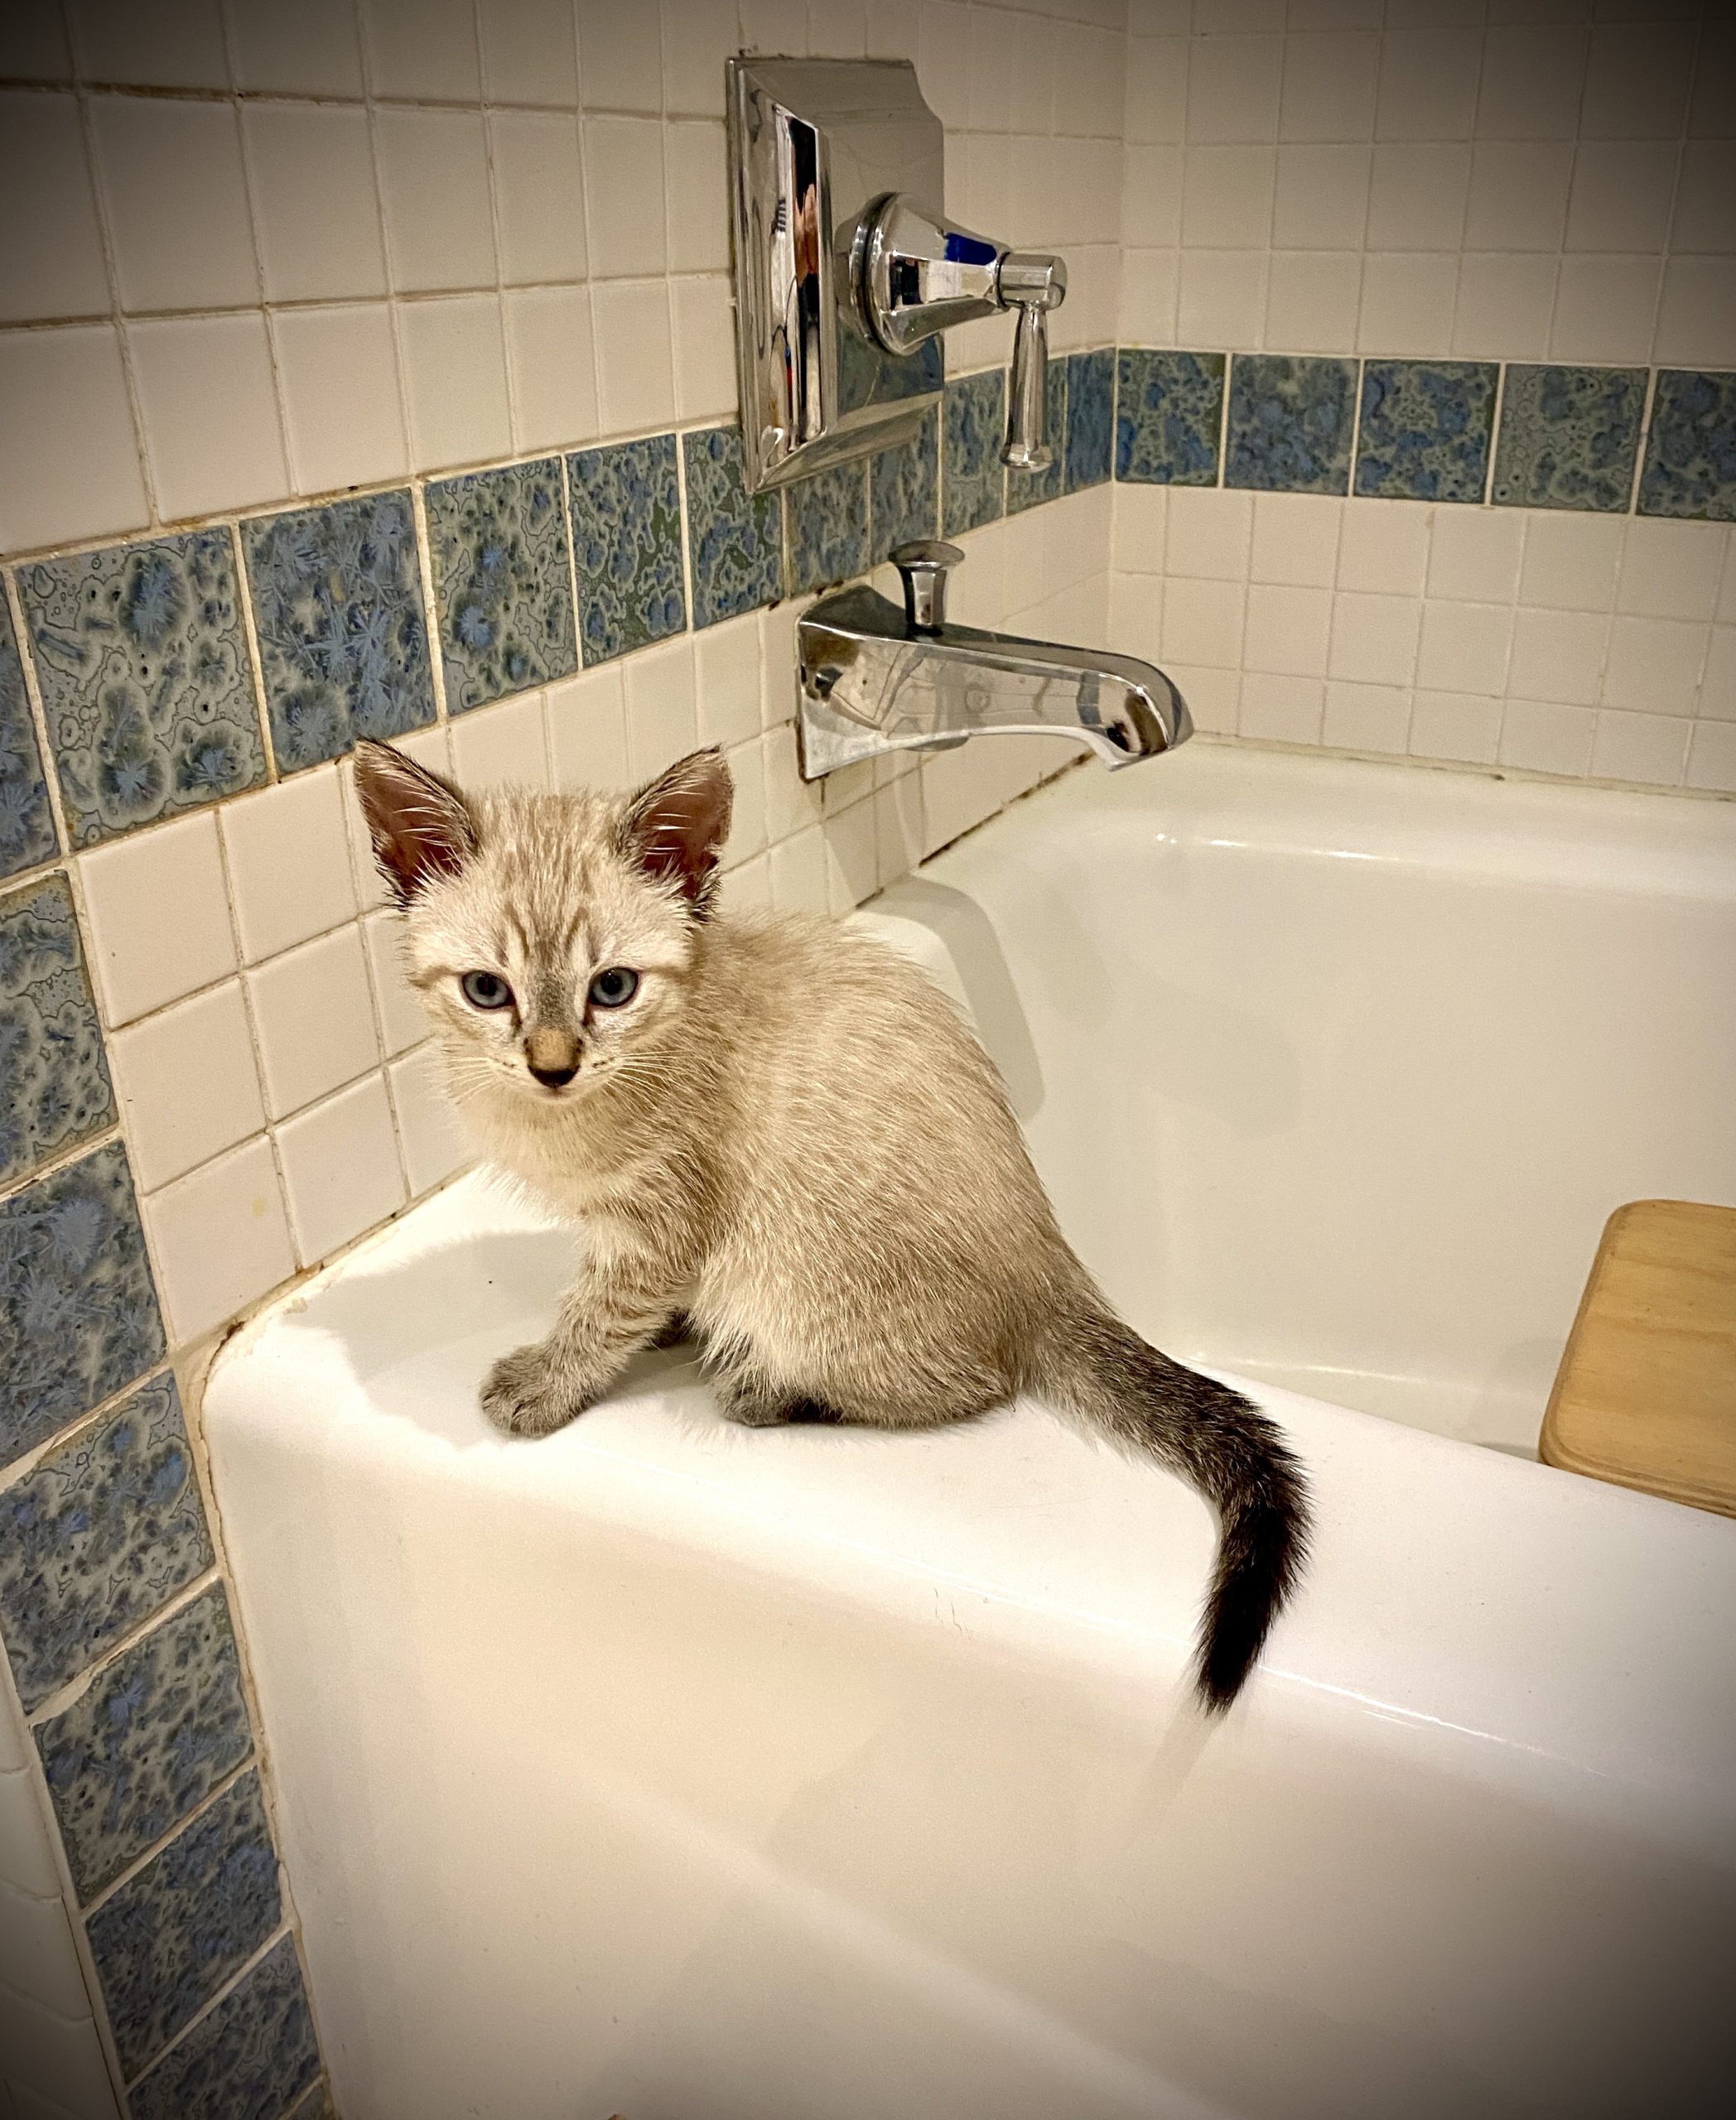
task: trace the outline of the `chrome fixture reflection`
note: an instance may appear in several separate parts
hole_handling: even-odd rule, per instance
[[[1171,749],[1194,733],[1191,718],[1178,688],[1163,672],[1136,658],[952,624],[945,617],[948,573],[964,558],[959,547],[925,539],[899,547],[890,555],[904,581],[904,609],[866,585],[845,589],[816,603],[798,622],[802,773],[809,781],[866,758],[897,750],[950,748],[972,735],[993,731],[1058,734],[1078,738],[1112,768]]]
[[[1066,272],[1060,258],[1018,251],[946,220],[943,134],[907,62],[734,59],[726,61],[740,388],[747,484],[753,492],[913,437],[943,387],[940,334],[956,324],[1007,311],[1015,315],[1003,461],[1025,470],[1042,470],[1052,460],[1044,428],[1048,313],[1065,298]]]

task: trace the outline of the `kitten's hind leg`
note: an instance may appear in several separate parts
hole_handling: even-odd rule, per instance
[[[781,1390],[735,1370],[714,1373],[712,1380],[723,1412],[729,1419],[742,1425],[758,1428],[798,1424],[836,1424],[842,1418],[837,1409],[816,1399]]]

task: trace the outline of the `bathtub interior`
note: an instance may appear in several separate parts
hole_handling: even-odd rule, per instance
[[[1623,1201],[1652,1196],[1736,1202],[1736,807],[1240,752],[1200,743],[1140,773],[1068,774],[882,897],[880,911],[940,939],[1010,1089],[1068,1236],[1131,1322],[1178,1356],[1420,1428],[1528,1457],[1603,1221]]]

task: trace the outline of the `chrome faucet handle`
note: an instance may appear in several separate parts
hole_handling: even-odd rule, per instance
[[[1007,398],[1007,426],[1001,461],[1014,469],[1034,473],[1048,468],[1054,459],[1046,435],[1047,312],[1064,301],[1067,287],[1066,267],[1058,256],[1009,252],[1001,258],[997,278],[997,295],[1001,306],[1017,308],[1017,317]]]
[[[906,621],[913,634],[938,634],[944,625],[947,584],[949,570],[964,561],[965,554],[958,547],[935,538],[909,542],[894,547],[888,556],[902,577]]]

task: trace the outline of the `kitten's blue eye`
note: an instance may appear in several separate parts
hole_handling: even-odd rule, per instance
[[[491,1010],[502,1009],[510,1005],[513,999],[511,989],[505,981],[494,974],[484,971],[472,971],[462,976],[460,986],[466,1000],[479,1009]]]
[[[605,968],[596,974],[590,984],[589,996],[593,1004],[605,1008],[618,1008],[631,1000],[639,984],[639,974],[631,969],[616,966]]]

